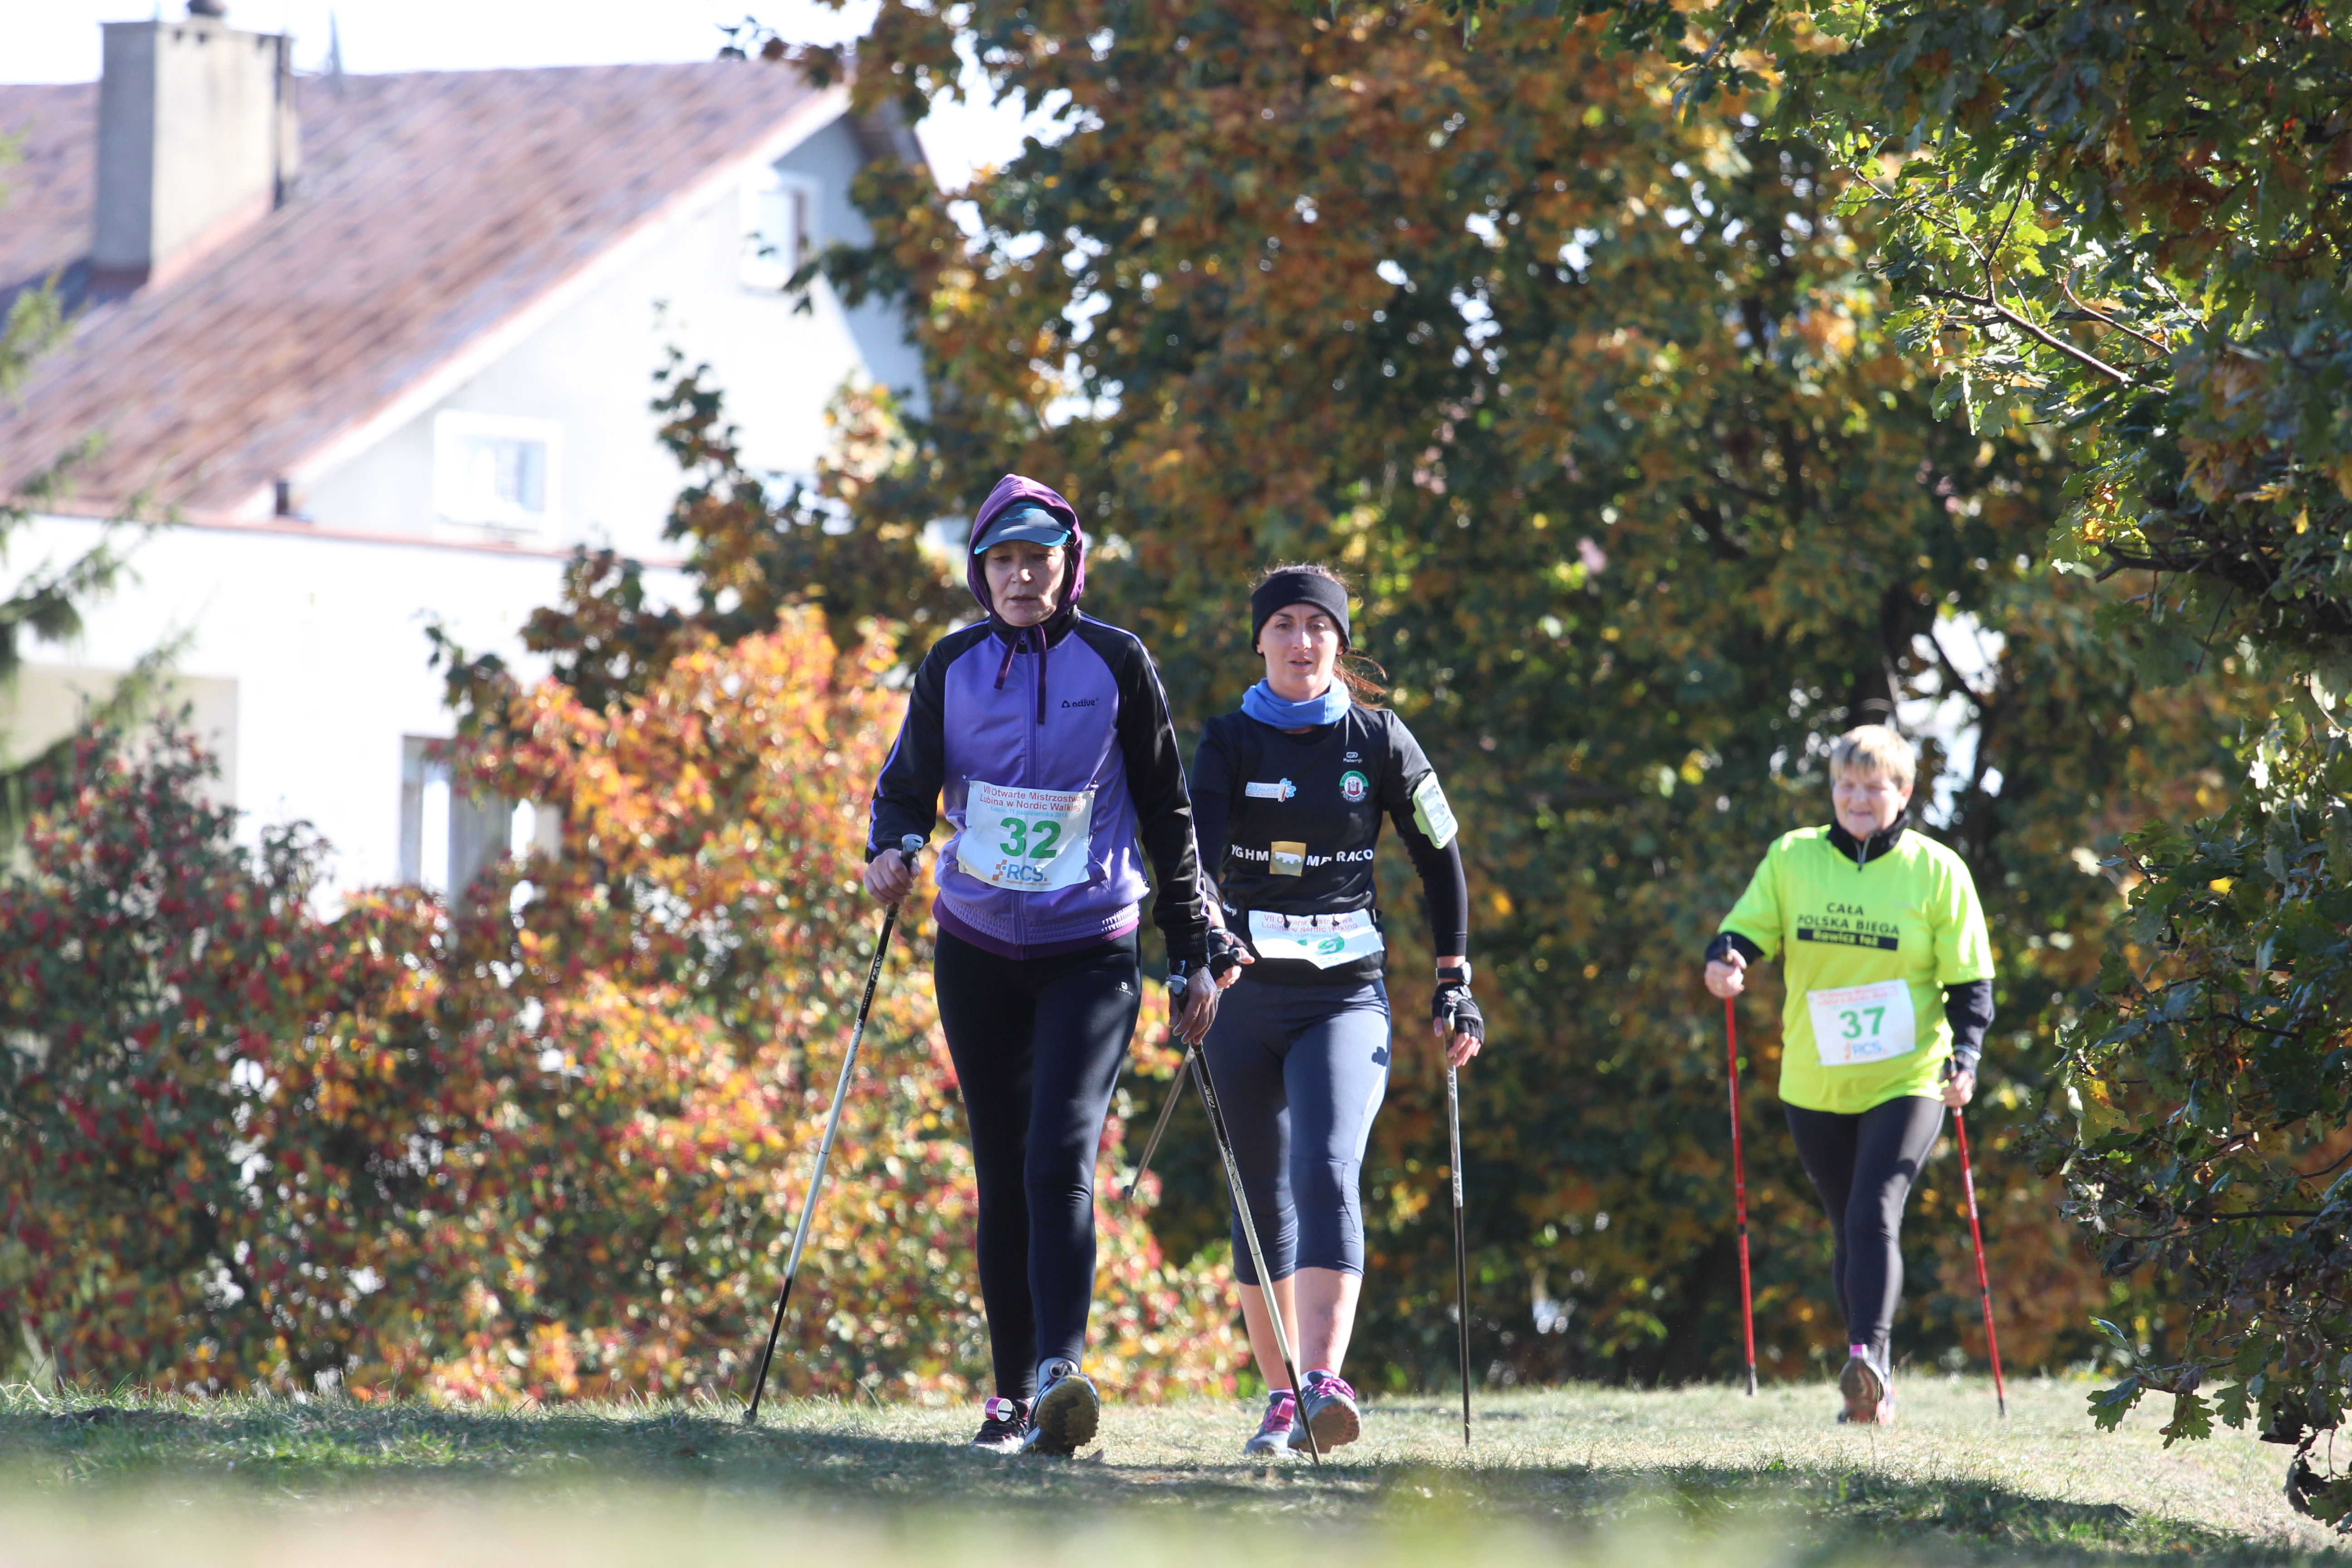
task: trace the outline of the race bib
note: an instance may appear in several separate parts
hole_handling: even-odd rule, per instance
[[[1865,1065],[1909,1054],[1916,1045],[1912,994],[1907,981],[1893,980],[1865,985],[1808,991],[1806,994],[1819,1059],[1824,1067]]]
[[[1384,939],[1370,910],[1337,914],[1288,916],[1253,910],[1247,918],[1252,943],[1261,958],[1302,960],[1320,968],[1328,968],[1384,952]]]
[[[1077,885],[1088,879],[1092,791],[1074,793],[1003,786],[975,780],[969,783],[963,827],[957,839],[957,858],[963,871],[990,885],[1016,891],[1049,891]]]

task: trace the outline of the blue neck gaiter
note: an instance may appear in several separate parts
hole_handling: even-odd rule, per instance
[[[1276,728],[1292,729],[1326,725],[1340,721],[1351,705],[1345,683],[1335,678],[1322,696],[1301,702],[1291,702],[1277,696],[1263,679],[1245,691],[1241,706],[1244,715]]]

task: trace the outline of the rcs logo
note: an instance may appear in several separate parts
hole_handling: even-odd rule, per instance
[[[995,879],[1000,884],[1015,883],[1042,886],[1049,879],[1047,872],[1042,868],[1027,861],[1008,858],[1000,862],[996,869]]]

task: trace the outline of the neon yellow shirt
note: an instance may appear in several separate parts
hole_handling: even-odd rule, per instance
[[[1827,826],[1791,831],[1775,841],[1721,928],[1752,941],[1768,958],[1782,957],[1787,985],[1780,1096],[1785,1103],[1805,1109],[1853,1114],[1898,1097],[1936,1097],[1952,1046],[1942,987],[1992,977],[1992,954],[1981,907],[1966,865],[1955,852],[1912,829],[1861,868],[1831,842]]]

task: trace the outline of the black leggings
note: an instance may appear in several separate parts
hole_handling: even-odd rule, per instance
[[[1379,980],[1334,985],[1262,983],[1245,975],[1225,994],[1203,1047],[1269,1272],[1279,1281],[1304,1266],[1363,1275],[1365,1258],[1358,1179],[1369,1132],[1383,1098],[1391,1056],[1391,1021],[1384,984]],[[1237,1215],[1232,1223],[1232,1267],[1242,1284],[1260,1284]]]
[[[1866,1345],[1880,1368],[1890,1367],[1888,1341],[1905,1276],[1899,1247],[1901,1222],[1909,1193],[1939,1132],[1945,1108],[1941,1100],[1903,1096],[1853,1115],[1783,1106],[1803,1164],[1829,1216],[1834,1239],[1832,1275],[1838,1306],[1848,1328],[1849,1344]]]
[[[1095,1275],[1094,1172],[1108,1106],[1139,1010],[1138,948],[1132,933],[1077,952],[1028,960],[1003,959],[942,931],[938,933],[935,980],[940,1012],[969,1121],[978,1196],[977,1268],[991,1338],[997,1394],[1024,1399],[1034,1396],[1037,1364],[1046,1359],[1082,1360]]]

